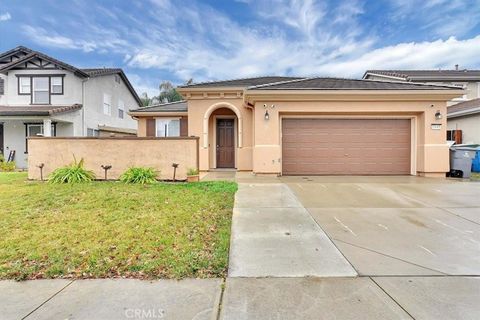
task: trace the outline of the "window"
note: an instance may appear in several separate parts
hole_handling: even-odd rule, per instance
[[[18,95],[31,95],[31,104],[51,104],[51,95],[64,95],[64,74],[59,74],[45,75],[17,75],[18,79]]]
[[[51,83],[51,94],[58,95],[56,94],[60,95],[63,94],[63,77],[51,77],[50,81]]]
[[[31,78],[29,77],[20,77],[19,76],[18,81],[19,94],[24,94],[29,95],[31,92]]]
[[[178,119],[172,119],[165,118],[161,119],[156,119],[156,137],[176,137],[180,136],[180,120]]]
[[[121,83],[120,76],[117,74],[115,74],[115,82],[119,83],[120,84]]]
[[[99,135],[99,130],[90,128],[87,128],[87,137],[98,137]]]
[[[120,119],[124,119],[124,102],[121,100],[119,100],[118,105],[118,116]]]
[[[34,77],[32,78],[33,88],[33,92],[32,103],[35,104],[48,104],[50,103],[49,82],[49,78],[47,77]]]
[[[26,128],[25,151],[25,153],[28,153],[28,147],[27,138],[30,137],[36,136],[40,136],[44,134],[44,128],[43,123],[29,123],[25,124]],[[56,136],[56,123],[52,123],[51,126],[51,136]]]
[[[111,115],[111,96],[107,94],[104,94],[103,101],[103,113],[106,115]]]

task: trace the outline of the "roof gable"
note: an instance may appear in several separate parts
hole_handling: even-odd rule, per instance
[[[143,103],[125,74],[121,68],[84,68],[86,69],[81,69],[81,71],[87,74],[90,78],[102,76],[115,75],[115,74],[119,75],[136,101],[139,107],[143,106]]]
[[[88,74],[77,68],[71,65],[39,52],[31,50],[30,52],[26,54],[22,57],[14,60],[8,63],[0,65],[0,71],[1,73],[5,72],[14,68],[22,68],[49,69],[62,69],[71,71],[78,76],[84,78],[88,77]],[[17,47],[17,52],[25,51],[23,46],[19,50]],[[10,57],[13,53],[9,53],[5,55]],[[0,55],[0,56],[4,56],[5,54]]]

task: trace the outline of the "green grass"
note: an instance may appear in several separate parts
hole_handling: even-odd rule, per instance
[[[129,185],[119,182],[94,182],[70,185],[59,185],[37,182],[27,182],[25,173],[0,173],[0,279],[75,278],[93,278],[116,277],[152,278],[217,277],[225,276],[228,263],[228,254],[232,208],[237,185],[230,182],[204,182],[192,184],[173,184],[159,183],[151,185]]]
[[[470,180],[476,181],[480,181],[480,173],[474,172],[472,172],[471,175]]]

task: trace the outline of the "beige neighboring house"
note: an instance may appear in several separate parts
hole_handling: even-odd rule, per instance
[[[6,157],[15,154],[14,159],[18,168],[26,168],[28,155],[27,144],[27,137],[40,135],[49,136],[72,137],[70,136],[136,135],[137,122],[126,114],[128,110],[142,106],[141,101],[123,71],[117,68],[103,68],[81,69],[34,50],[21,46],[0,54],[0,150]]]
[[[449,168],[449,153],[445,138],[447,102],[464,95],[465,91],[457,87],[395,82],[326,78],[271,77],[252,78],[201,83],[184,86],[177,89],[184,97],[185,101],[132,110],[128,113],[138,121],[138,135],[155,137],[199,136],[199,167],[200,171],[225,170],[251,171],[256,174],[297,175],[413,175],[444,177]]]
[[[448,102],[449,108],[447,118],[447,124],[448,128],[447,135],[447,140],[454,141],[458,143],[475,143],[480,144],[480,124],[478,111],[480,94],[480,70],[459,69],[458,65],[452,70],[367,70],[362,78],[365,79],[383,81],[402,81],[433,84],[450,85],[455,85],[465,89],[465,94]]]

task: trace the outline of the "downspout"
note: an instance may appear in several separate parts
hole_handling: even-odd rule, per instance
[[[86,136],[86,122],[85,107],[86,109],[85,102],[85,86],[86,80],[87,82],[89,78],[85,78],[87,79],[82,80],[82,136]]]

